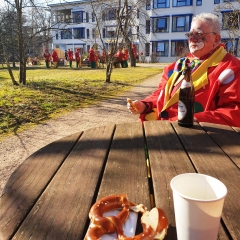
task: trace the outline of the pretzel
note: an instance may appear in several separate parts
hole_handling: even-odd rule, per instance
[[[111,195],[103,198],[98,201],[91,207],[89,215],[91,222],[90,226],[85,237],[85,240],[97,240],[101,239],[101,236],[105,234],[116,232],[117,236],[119,240],[152,240],[156,238],[159,239],[163,239],[167,232],[168,225],[168,221],[165,214],[162,209],[158,208],[153,208],[149,213],[146,209],[143,204],[137,205],[129,201],[124,193],[120,195]],[[143,232],[133,237],[126,237],[123,230],[122,225],[127,219],[129,215],[129,210],[142,213],[141,221],[143,229]],[[114,209],[123,209],[115,216],[103,217],[103,214]]]
[[[135,104],[136,103],[132,102],[133,101],[129,98],[127,98],[127,101],[130,105],[135,111],[138,111],[138,109]]]

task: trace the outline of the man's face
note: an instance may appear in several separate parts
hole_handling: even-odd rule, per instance
[[[201,20],[197,20],[192,23],[190,33],[188,33],[188,39],[189,47],[191,54],[198,58],[199,58],[207,54],[215,48],[219,44],[220,36],[214,32],[208,24],[208,23],[200,21]]]

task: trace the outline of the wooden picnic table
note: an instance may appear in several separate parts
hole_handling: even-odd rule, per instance
[[[96,200],[111,194],[126,193],[131,201],[138,204],[143,203],[149,210],[155,205],[165,211],[169,221],[169,228],[166,240],[177,240],[172,193],[170,182],[173,177],[179,174],[190,172],[196,172],[209,175],[217,178],[227,186],[228,192],[224,205],[218,239],[229,239],[240,240],[240,234],[240,141],[239,128],[207,123],[194,123],[193,128],[185,128],[178,126],[177,122],[159,121],[148,121],[143,126],[140,122],[121,124],[117,125],[113,124],[90,129],[65,137],[46,146],[34,153],[19,166],[9,179],[1,196],[0,225],[0,240],[13,239],[46,239],[55,240],[66,239],[83,240],[89,225],[88,213],[90,208]],[[138,233],[141,229],[137,228]]]

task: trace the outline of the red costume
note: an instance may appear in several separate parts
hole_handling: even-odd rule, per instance
[[[134,44],[132,44],[132,48],[133,58],[133,66],[136,67],[136,63],[137,53],[136,45]]]
[[[71,61],[73,60],[73,50],[72,52],[69,48],[68,51],[68,60]]]
[[[52,56],[53,62],[58,62],[59,59],[58,58],[57,52],[54,50],[53,49]]]
[[[93,48],[92,47],[89,51],[89,61],[91,62],[95,62],[96,61],[95,56],[95,52]]]
[[[192,72],[192,77],[195,90],[195,94],[194,117],[200,122],[208,122],[240,127],[240,61],[229,53],[221,46],[208,58],[204,60],[196,70]],[[155,119],[170,120],[177,120],[178,110],[179,84],[174,87],[174,82],[178,74],[179,73],[173,70],[176,69],[176,64],[174,63],[164,69],[161,82],[157,90],[151,95],[146,98],[142,101],[147,105],[144,113],[140,115],[140,120],[151,120]]]
[[[52,56],[53,62],[54,64],[54,68],[57,68],[59,66],[57,64],[59,60],[57,53],[55,50],[56,49],[53,49]]]
[[[124,60],[128,61],[129,56],[128,49],[124,49],[123,52],[123,56]]]
[[[77,67],[81,67],[81,55],[80,50],[81,49],[77,48],[75,54],[76,67],[79,68]]]
[[[96,56],[95,52],[93,48],[92,47],[89,51],[89,59],[91,67],[92,68],[96,68]]]
[[[49,68],[49,63],[51,59],[51,55],[48,51],[48,49],[45,49],[43,56],[44,60],[45,58],[46,67]]]
[[[68,50],[68,56],[69,66],[72,67],[73,55],[73,50],[72,52],[69,48]]]
[[[136,59],[137,55],[137,50],[135,44],[132,44],[132,51],[134,59]]]

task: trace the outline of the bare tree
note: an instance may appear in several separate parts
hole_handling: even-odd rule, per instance
[[[50,20],[46,23],[46,16],[44,11],[40,8],[35,5],[33,0],[15,0],[11,1],[9,0],[5,0],[6,6],[6,12],[10,10],[15,12],[14,19],[13,19],[16,24],[16,33],[18,46],[19,74],[18,83],[25,85],[26,83],[26,63],[28,56],[29,48],[38,38],[38,42],[42,37],[41,41],[45,41],[43,33],[48,32],[49,34],[50,24]],[[38,20],[33,23],[33,18]],[[34,8],[35,12],[32,12]]]
[[[139,22],[135,21],[139,18],[137,14],[140,14],[139,7],[145,2],[126,0],[110,1],[106,2],[100,1],[96,1],[90,0],[91,9],[96,19],[96,27],[98,34],[97,36],[100,40],[102,49],[106,58],[106,82],[110,82],[111,76],[113,69],[114,56],[116,52],[124,47],[127,48],[130,56],[131,66],[133,66],[133,55],[131,46],[132,42],[138,38],[140,34],[138,30],[139,30]],[[108,49],[106,46],[105,42],[107,37],[108,41]]]
[[[240,0],[237,0],[233,2],[227,1],[225,1],[221,4],[216,5],[215,9],[214,10],[215,13],[222,18],[222,30],[226,30],[225,31],[227,35],[226,37],[230,40],[225,43],[228,51],[232,54],[235,55],[240,55],[239,43],[235,42],[239,40],[240,30]],[[235,47],[238,46],[238,49]],[[226,11],[221,11],[224,10]]]

